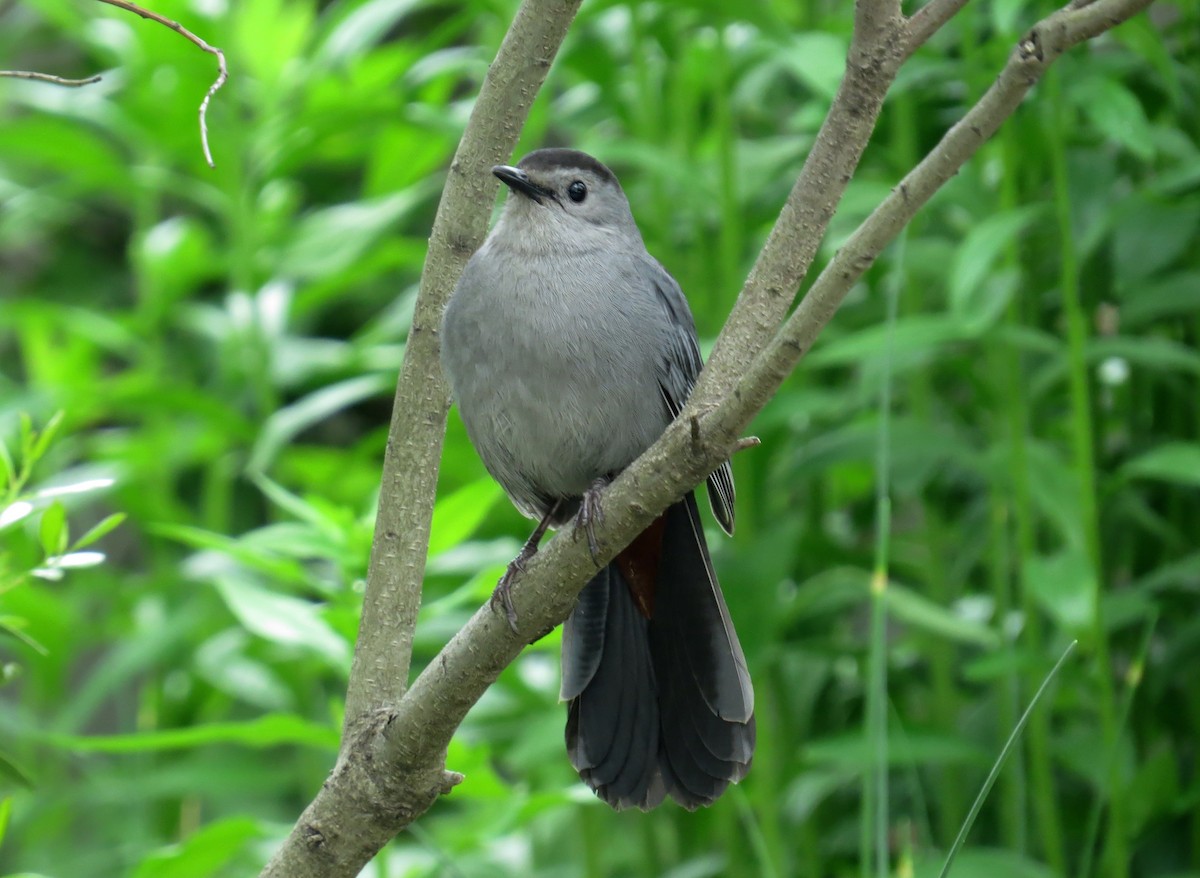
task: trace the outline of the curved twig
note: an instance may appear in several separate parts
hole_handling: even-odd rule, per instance
[[[215,167],[209,144],[206,118],[208,107],[212,97],[226,82],[228,75],[225,58],[221,49],[212,46],[176,21],[169,19],[126,0],[98,0],[135,14],[145,19],[154,21],[176,32],[205,52],[216,56],[218,65],[218,76],[206,93],[199,107],[199,119],[202,147],[206,161],[210,168]]]

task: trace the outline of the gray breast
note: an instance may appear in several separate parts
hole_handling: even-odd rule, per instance
[[[660,435],[669,420],[657,385],[660,365],[671,336],[667,318],[650,285],[632,262],[613,258],[600,251],[571,255],[571,271],[564,274],[560,260],[532,260],[485,245],[471,260],[449,304],[443,324],[442,361],[470,437],[487,468],[526,513],[540,516],[554,499],[579,497],[595,479],[622,470]]]

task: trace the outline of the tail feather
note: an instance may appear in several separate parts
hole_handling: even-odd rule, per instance
[[[680,804],[690,809],[711,803],[722,793],[730,781],[740,780],[744,776],[747,766],[718,758],[705,738],[720,735],[720,729],[713,729],[703,715],[709,714],[701,699],[677,687],[674,691],[664,691],[661,695],[663,736],[660,745],[660,761],[670,768],[664,779],[669,793]]]
[[[653,618],[645,618],[646,601],[637,602],[618,563],[609,565],[588,584],[564,629],[562,697],[570,702],[566,734],[568,753],[582,779],[613,807],[653,808],[668,794],[688,809],[709,804],[747,773],[755,744],[752,688],[744,657],[708,557],[694,497],[689,495],[666,511],[661,531],[662,555],[654,579]]]
[[[563,654],[563,694],[571,698],[566,735],[569,758],[585,782],[615,807],[653,807],[661,801],[665,791],[655,777],[651,755],[656,749],[659,731],[658,706],[654,697],[653,669],[645,629],[648,623],[640,616],[616,567],[608,566],[591,581],[580,598],[584,618],[569,620],[570,630],[564,629]],[[600,618],[599,637],[595,636],[594,618]]]
[[[655,614],[654,631],[658,639],[667,639],[681,646],[686,656],[685,661],[706,704],[714,714],[724,720],[746,723],[753,714],[753,690],[744,655],[708,555],[694,495],[688,495],[668,511],[663,539],[663,557],[670,560],[668,575],[659,576],[655,598],[665,610]]]

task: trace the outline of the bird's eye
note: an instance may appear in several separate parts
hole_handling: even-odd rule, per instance
[[[575,180],[567,188],[568,197],[575,203],[579,203],[584,201],[587,195],[587,188],[586,184],[579,180]]]

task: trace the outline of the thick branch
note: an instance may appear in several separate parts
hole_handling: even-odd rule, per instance
[[[288,878],[353,876],[387,842],[456,782],[456,776],[443,771],[441,749],[419,767],[397,763],[379,752],[395,706],[405,692],[449,399],[439,363],[437,333],[444,305],[465,264],[485,236],[496,186],[487,169],[508,158],[581,0],[524,0],[487,74],[451,167],[430,237],[429,248],[394,401],[364,603],[347,696],[341,753],[332,774],[261,875]]]

